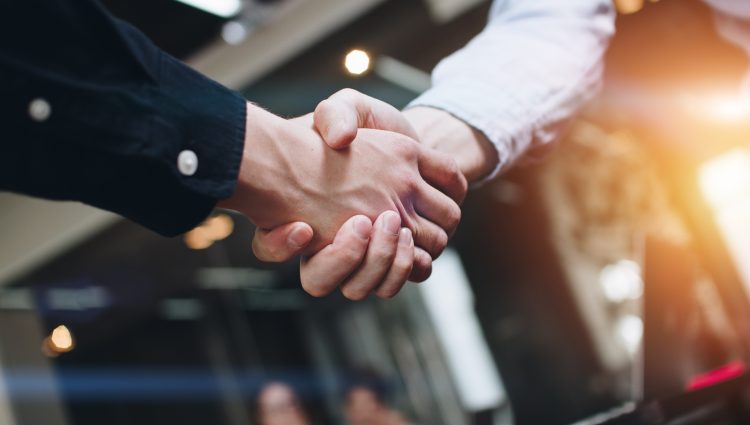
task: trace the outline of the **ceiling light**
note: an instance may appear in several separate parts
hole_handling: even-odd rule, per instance
[[[230,21],[223,26],[222,31],[222,37],[227,44],[232,45],[238,45],[245,41],[247,37],[249,32],[245,24],[241,22],[235,21]]]
[[[182,3],[214,15],[225,18],[229,18],[238,14],[242,8],[242,4],[241,0],[176,0]]]
[[[371,61],[368,53],[362,50],[358,49],[351,50],[346,56],[344,64],[346,69],[350,74],[355,75],[361,75],[368,71],[370,68]]]

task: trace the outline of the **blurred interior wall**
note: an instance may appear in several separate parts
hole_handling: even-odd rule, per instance
[[[32,309],[27,310],[4,310],[0,315],[3,324],[0,328],[0,425],[30,424],[67,425],[66,415],[54,375],[54,371],[50,359],[44,356],[39,342],[44,340],[44,332],[39,313]]]

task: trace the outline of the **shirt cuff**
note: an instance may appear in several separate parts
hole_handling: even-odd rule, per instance
[[[485,93],[490,96],[497,91],[497,87],[477,81],[461,80],[453,80],[434,87],[421,95],[407,106],[407,109],[422,106],[443,110],[483,133],[496,149],[498,157],[498,163],[491,172],[477,184],[485,183],[510,167],[520,154],[515,152],[511,128],[504,123],[512,122],[511,112],[518,111],[521,103],[510,98],[504,99],[505,105],[501,107],[477,101],[476,93]]]
[[[161,169],[167,172],[164,178],[173,183],[157,185],[162,196],[154,196],[148,214],[136,209],[130,217],[164,236],[173,236],[189,230],[202,222],[211,212],[219,200],[229,198],[235,190],[244,149],[246,118],[246,100],[239,94],[207,78],[165,53],[161,53],[157,87],[151,97],[155,107],[149,140],[141,146],[140,156],[155,159],[162,164]],[[195,160],[190,170],[181,169],[181,159],[186,153]]]
[[[145,119],[137,126],[126,125],[124,132],[133,132],[132,128],[137,127],[143,132],[131,136],[140,137],[141,143],[124,144],[126,150],[100,153],[110,168],[102,171],[109,191],[117,196],[102,195],[99,191],[83,201],[116,212],[164,236],[175,236],[190,230],[201,223],[213,210],[218,201],[230,197],[235,189],[244,150],[246,118],[246,101],[240,94],[213,81],[163,52],[159,52],[155,83],[145,85],[128,111],[141,109],[141,116]],[[189,167],[185,166],[184,157],[190,158]],[[126,179],[116,177],[125,173],[130,176]]]
[[[157,138],[152,145],[167,148],[170,152],[154,153],[167,161],[174,175],[187,187],[200,194],[219,200],[228,198],[233,194],[238,176],[244,148],[246,125],[246,101],[242,95],[221,85],[199,73],[178,60],[162,52],[159,83],[159,88],[154,104],[158,105],[158,115],[167,125],[166,132],[176,132],[178,143],[162,144]],[[177,158],[184,150],[194,151],[198,159],[198,166],[194,174],[186,175],[179,170]]]

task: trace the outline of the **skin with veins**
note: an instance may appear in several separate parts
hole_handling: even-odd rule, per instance
[[[359,131],[355,141],[346,149],[335,150],[328,147],[312,126],[305,126],[299,121],[287,121],[249,104],[248,109],[248,135],[235,194],[229,199],[221,202],[219,206],[244,213],[260,228],[269,229],[288,223],[300,221],[309,224],[315,231],[314,239],[307,249],[308,253],[318,252],[332,242],[334,236],[344,222],[356,214],[362,214],[374,221],[384,211],[394,211],[400,215],[403,226],[412,230],[419,245],[435,258],[447,243],[447,236],[443,228],[452,233],[460,219],[460,210],[452,200],[426,183],[420,172],[420,164],[429,153],[423,151],[415,141],[405,136],[390,132],[363,129]],[[265,125],[252,125],[259,122]]]

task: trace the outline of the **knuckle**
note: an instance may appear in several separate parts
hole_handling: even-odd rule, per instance
[[[382,299],[391,299],[395,297],[400,291],[400,286],[396,286],[398,287],[381,287],[376,293],[377,296]]]
[[[440,252],[446,248],[448,244],[449,240],[449,237],[446,232],[442,231],[438,233],[437,243],[437,247],[438,247]]]
[[[339,250],[338,256],[342,265],[353,266],[358,264],[362,261],[363,253],[356,249],[351,247],[346,247]]]
[[[468,183],[459,166],[457,162],[453,159],[449,157],[449,161],[446,165],[446,170],[445,168],[446,175],[451,184],[457,188],[458,192],[456,195],[459,197],[458,202],[462,201],[468,191]]]
[[[461,171],[459,171],[459,177],[458,175],[459,180],[461,193],[460,194],[460,200],[462,201],[465,197],[468,191],[469,187],[468,181]]]
[[[432,258],[437,258],[443,251],[447,246],[449,239],[447,233],[443,231],[439,231],[435,235],[432,248],[430,254],[434,257]]]
[[[395,255],[395,250],[391,249],[387,246],[375,246],[370,248],[368,255],[375,263],[380,264],[384,264],[388,263],[392,260]]]
[[[341,291],[344,297],[352,301],[359,301],[363,300],[368,296],[368,292],[354,285],[346,285],[341,288]]]
[[[421,178],[417,175],[416,171],[409,170],[408,172],[403,172],[400,176],[396,177],[403,183],[405,189],[408,193],[412,193],[417,192],[420,187],[421,181],[420,183]]]
[[[401,144],[405,147],[403,147],[404,151],[403,154],[405,158],[411,161],[417,161],[419,154],[419,148],[416,143],[407,138],[403,135],[403,140]]]
[[[315,283],[308,281],[310,280],[303,277],[301,279],[301,285],[304,291],[310,295],[317,298],[323,297],[329,294],[332,290],[327,290],[324,285],[320,285],[319,283]]]
[[[449,177],[455,181],[460,181],[462,174],[456,161],[450,158],[446,166],[446,172]]]
[[[405,281],[411,271],[412,271],[414,264],[413,258],[404,257],[406,258],[397,258],[394,262],[393,267],[397,275],[401,280]]]
[[[396,155],[402,158],[410,161],[416,159],[418,154],[418,148],[414,142],[410,139],[405,136],[394,134],[394,141],[395,143],[393,149]]]
[[[325,113],[330,109],[333,104],[333,102],[331,98],[322,101],[316,106],[315,113],[316,115],[320,115]]]
[[[344,88],[335,93],[332,97],[351,98],[356,97],[359,93],[359,92],[353,89],[349,88]]]
[[[457,228],[461,221],[462,215],[461,209],[455,204],[449,211],[448,218],[449,226],[451,230]]]

